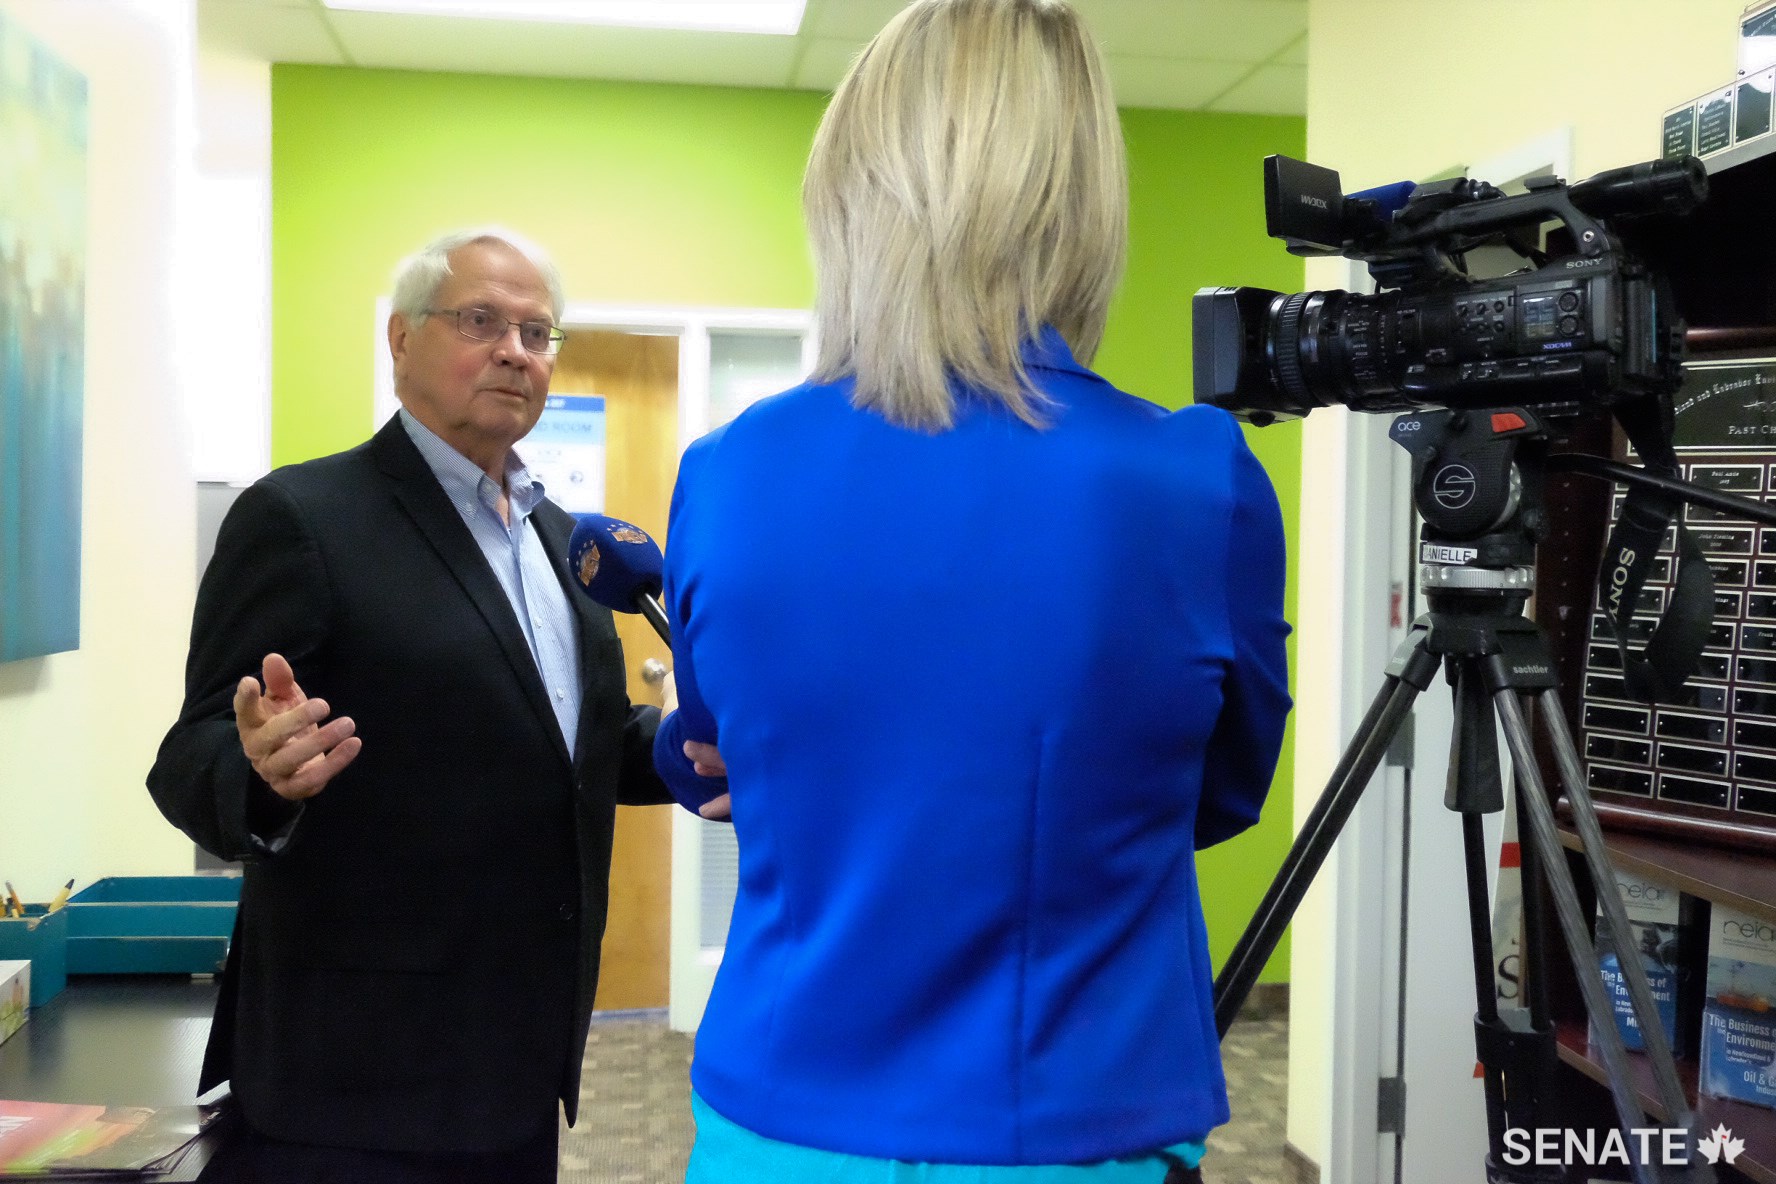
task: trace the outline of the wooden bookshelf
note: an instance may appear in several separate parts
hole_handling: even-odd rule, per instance
[[[1703,1135],[1722,1124],[1746,1144],[1743,1152],[1736,1158],[1731,1170],[1758,1184],[1776,1184],[1776,1112],[1755,1105],[1724,1099],[1698,1096],[1697,1085],[1698,1066],[1693,1058],[1678,1058],[1677,1067],[1687,1101],[1698,1113],[1697,1135]],[[1562,1021],[1555,1025],[1560,1060],[1596,1083],[1607,1088],[1608,1082],[1600,1055],[1591,1048],[1584,1022]],[[1671,1118],[1658,1100],[1651,1067],[1644,1054],[1629,1052],[1630,1065],[1641,1106],[1654,1119],[1663,1123]],[[1737,1179],[1716,1167],[1723,1181]]]
[[[1613,866],[1676,886],[1683,893],[1776,922],[1776,858],[1745,851],[1712,847],[1654,836],[1611,830],[1606,833],[1606,847]],[[1562,844],[1572,851],[1580,851],[1577,835],[1563,828],[1560,833]]]
[[[1646,223],[1630,244],[1657,271],[1668,277],[1678,310],[1691,327],[1715,330],[1695,343],[1709,357],[1772,357],[1776,320],[1776,160],[1776,135],[1707,160],[1711,189],[1709,204],[1688,219]],[[1689,811],[1690,835],[1666,818],[1606,818],[1605,846],[1614,867],[1674,886],[1685,895],[1776,923],[1776,844],[1757,849],[1749,834],[1765,821],[1697,807]],[[1561,494],[1569,511],[1552,516],[1561,533],[1546,541],[1538,561],[1537,604],[1572,608],[1592,602],[1607,513],[1605,487],[1575,478],[1571,496],[1550,477],[1549,505]],[[1566,956],[1546,948],[1547,978],[1564,1084],[1580,1093],[1571,1098],[1572,1110],[1590,1122],[1612,1123],[1602,1058],[1591,1046],[1576,978]],[[1698,1066],[1692,1050],[1676,1064],[1687,1100],[1698,1112],[1698,1135],[1723,1125],[1746,1145],[1731,1168],[1715,1167],[1722,1184],[1776,1184],[1776,1110],[1697,1094]],[[1538,612],[1566,688],[1583,686],[1584,647],[1589,643],[1588,612]],[[1628,1054],[1639,1101],[1654,1125],[1670,1120],[1654,1089],[1651,1068],[1642,1054]],[[1579,881],[1582,907],[1590,911],[1595,903],[1576,835],[1563,826],[1560,837]],[[1586,745],[1574,694],[1568,696],[1569,719],[1582,752]],[[1585,451],[1605,451],[1608,444],[1592,438],[1574,444]],[[1706,949],[1694,953],[1693,974],[1706,963]],[[1763,829],[1776,835],[1776,819]]]

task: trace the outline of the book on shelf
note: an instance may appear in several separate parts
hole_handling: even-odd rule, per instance
[[[1776,1108],[1776,927],[1767,921],[1715,905],[1711,928],[1699,1085],[1700,1093]]]
[[[1659,1021],[1676,1056],[1690,1053],[1691,1025],[1680,1021],[1694,1012],[1691,945],[1704,939],[1693,903],[1687,908],[1678,887],[1651,878],[1615,871],[1616,887],[1628,919],[1627,950],[1621,954],[1608,948],[1600,951],[1600,971],[1610,997],[1615,1023],[1627,1049],[1643,1051],[1644,1043],[1621,964],[1621,957],[1635,958],[1642,964],[1651,987]],[[1589,1038],[1594,1045],[1598,1038],[1593,1029]]]
[[[212,1107],[109,1107],[104,1105],[0,1100],[0,1179],[97,1180],[152,1179],[175,1168],[197,1138],[214,1120],[218,1111]]]

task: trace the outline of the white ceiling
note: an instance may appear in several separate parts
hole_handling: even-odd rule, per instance
[[[801,31],[794,37],[460,19],[330,10],[318,0],[198,0],[199,37],[204,46],[260,60],[416,70],[631,80],[827,91],[836,85],[853,54],[903,6],[904,0],[809,0]],[[1295,115],[1305,113],[1307,0],[1071,0],[1090,24],[1109,61],[1117,100],[1123,106]]]

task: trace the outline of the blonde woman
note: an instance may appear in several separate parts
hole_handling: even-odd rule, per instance
[[[1090,372],[1126,247],[1126,178],[1120,129],[1098,53],[1075,13],[1059,0],[918,0],[869,44],[836,93],[815,140],[803,190],[817,266],[821,357],[812,382],[760,403],[686,452],[674,501],[666,575],[681,708],[662,721],[655,759],[681,802],[732,817],[740,847],[739,895],[692,1072],[699,1131],[689,1179],[847,1184],[1112,1184],[1194,1179],[1206,1136],[1229,1116],[1211,1009],[1211,970],[1192,853],[1254,823],[1271,778],[1287,711],[1282,533],[1275,495],[1231,418],[1207,406],[1168,413]]]

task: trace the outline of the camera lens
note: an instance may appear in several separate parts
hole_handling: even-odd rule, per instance
[[[1385,367],[1390,339],[1398,346],[1417,336],[1417,307],[1408,308],[1397,293],[1372,296],[1336,291],[1314,291],[1280,296],[1271,301],[1265,335],[1265,347],[1276,385],[1296,415],[1316,407],[1340,402],[1362,411],[1393,404],[1400,390],[1387,376]]]

